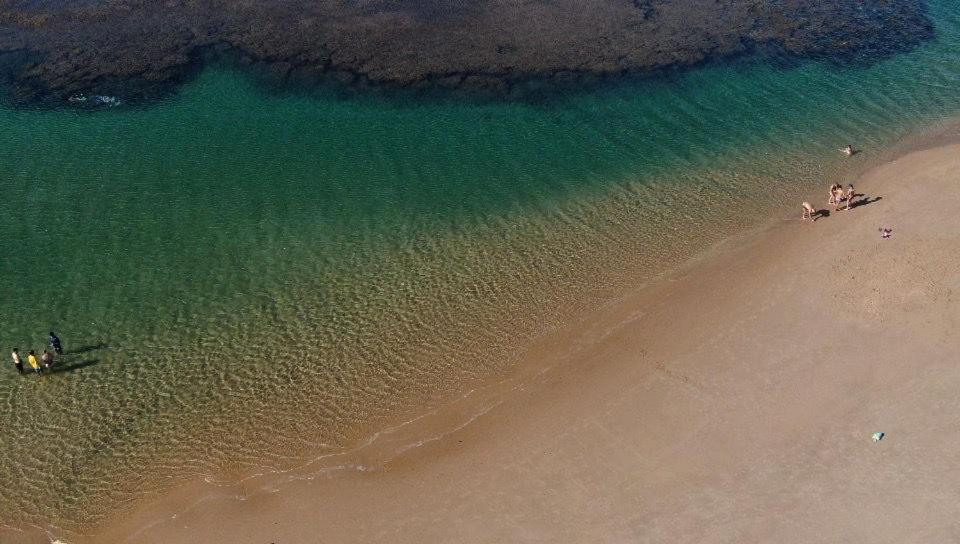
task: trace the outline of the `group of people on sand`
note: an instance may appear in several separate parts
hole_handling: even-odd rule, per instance
[[[840,183],[835,183],[830,187],[828,203],[828,207],[832,205],[834,211],[840,211],[852,209],[856,195],[853,185],[850,183],[845,191]],[[801,220],[807,220],[816,221],[820,213],[808,202],[803,202],[802,205],[803,210]],[[850,144],[840,150],[845,156],[852,156],[857,152]]]
[[[38,359],[34,350],[29,350],[26,359],[27,363],[39,376],[51,370],[54,364],[54,354],[49,351],[44,349]],[[48,339],[50,345],[53,351],[59,356],[64,354],[61,339],[51,330]],[[25,373],[23,360],[19,352],[18,348],[13,348],[11,354],[12,360],[19,374]]]
[[[834,205],[834,211],[847,210],[851,208],[855,197],[854,187],[850,183],[845,191],[840,183],[834,183],[830,189],[830,197],[828,200],[828,205]],[[846,203],[842,207],[841,203]]]
[[[856,195],[853,185],[850,183],[845,191],[841,184],[835,183],[830,187],[828,203],[828,206],[833,206],[833,211],[842,211],[852,209]],[[803,210],[801,220],[807,220],[816,221],[819,212],[808,202],[802,202]]]

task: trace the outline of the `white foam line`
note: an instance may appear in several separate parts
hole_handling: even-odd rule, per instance
[[[402,447],[396,451],[396,454],[391,460],[409,450],[421,447],[426,444],[440,440],[458,432],[489,412],[503,404],[505,401],[501,399],[477,413],[458,426],[449,431],[430,438],[420,440]]]

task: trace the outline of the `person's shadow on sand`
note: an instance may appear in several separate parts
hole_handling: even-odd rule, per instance
[[[853,201],[849,206],[849,209],[857,208],[863,206],[882,200],[883,197],[877,196],[872,198],[868,197]],[[865,195],[859,194],[854,197],[864,197]]]
[[[825,218],[830,216],[830,211],[826,209],[817,209],[811,216],[811,220],[815,221],[821,218]]]

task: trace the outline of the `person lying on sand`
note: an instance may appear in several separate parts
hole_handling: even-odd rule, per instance
[[[801,220],[809,219],[812,221],[816,221],[816,211],[813,207],[809,202],[803,202],[802,204],[803,210]]]

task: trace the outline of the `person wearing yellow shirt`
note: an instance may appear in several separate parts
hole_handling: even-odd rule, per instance
[[[35,370],[38,375],[42,375],[42,369],[39,363],[34,351],[30,349],[27,360],[30,366]]]

